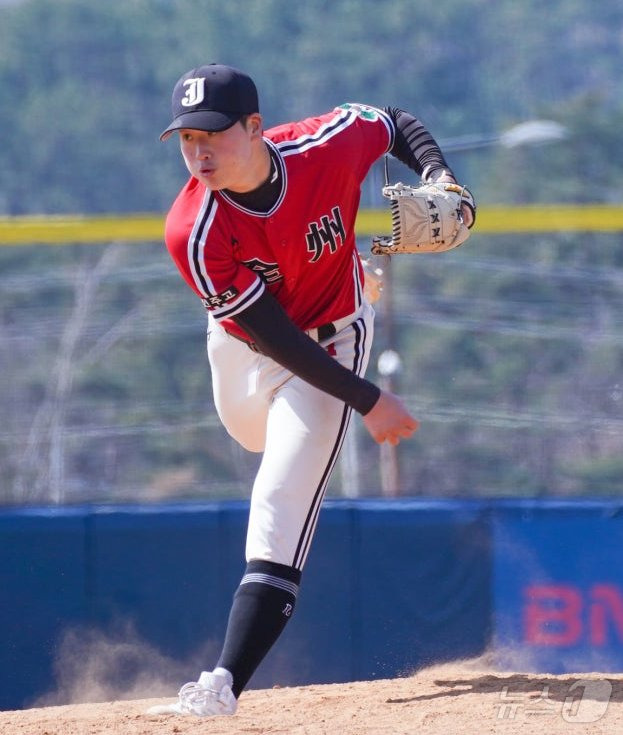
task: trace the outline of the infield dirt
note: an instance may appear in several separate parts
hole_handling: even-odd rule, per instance
[[[170,701],[174,698],[88,703],[0,712],[0,732],[4,735],[228,735],[236,733],[276,735],[436,735],[481,735],[490,733],[555,734],[590,733],[609,735],[623,732],[623,675],[598,673],[554,675],[491,672],[468,662],[456,662],[422,670],[413,676],[389,680],[251,690],[241,696],[237,714],[233,717],[205,718],[146,715],[145,711],[150,705]]]

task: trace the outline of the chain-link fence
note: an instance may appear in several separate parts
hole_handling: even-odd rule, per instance
[[[422,424],[419,432],[395,451],[378,449],[356,416],[328,492],[333,495],[372,496],[387,494],[439,496],[613,494],[623,490],[623,249],[620,233],[582,235],[478,235],[458,251],[432,256],[395,256],[391,264],[385,263],[386,292],[377,306],[376,341],[368,377],[388,383],[405,398]],[[247,497],[260,457],[241,450],[220,425],[213,407],[205,343],[206,316],[201,303],[182,282],[162,245],[112,243],[103,245],[24,246],[0,248],[2,295],[0,299],[1,373],[0,502],[7,504],[69,503]],[[399,354],[402,369],[390,375],[379,375],[379,357],[389,349]]]

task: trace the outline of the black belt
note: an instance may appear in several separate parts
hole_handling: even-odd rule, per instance
[[[337,331],[335,324],[331,322],[321,326],[317,328],[318,342],[323,341],[335,335]]]
[[[331,322],[316,328],[318,340],[316,341],[321,342],[335,335],[337,331],[335,324]],[[256,343],[232,332],[226,330],[228,335],[244,343],[254,352],[261,352]]]

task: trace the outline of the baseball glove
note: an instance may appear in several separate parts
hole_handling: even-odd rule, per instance
[[[475,206],[473,196],[466,188],[454,183],[423,183],[417,187],[400,183],[384,186],[382,190],[383,195],[390,200],[390,206],[392,217],[392,237],[378,236],[373,237],[371,250],[373,254],[428,253],[444,252],[459,246],[469,237],[470,231],[463,221],[461,206],[466,203],[475,215]]]

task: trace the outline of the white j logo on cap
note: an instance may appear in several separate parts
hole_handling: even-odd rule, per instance
[[[201,77],[202,78],[190,78],[184,82],[184,86],[187,87],[186,93],[184,97],[181,101],[181,104],[186,107],[194,106],[202,102],[204,98],[204,86],[205,78]]]

